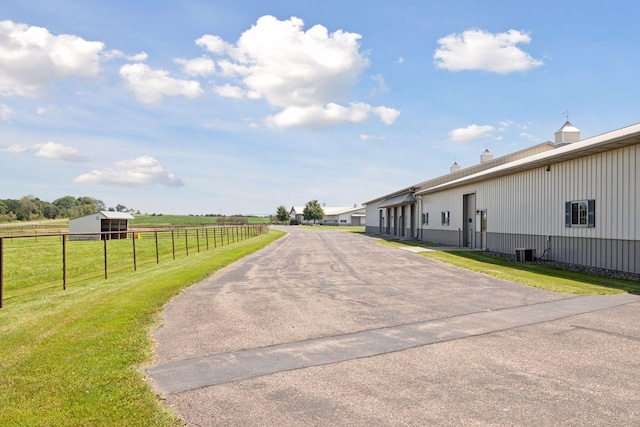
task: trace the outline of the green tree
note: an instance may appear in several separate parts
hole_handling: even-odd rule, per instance
[[[52,204],[48,202],[42,202],[42,216],[47,219],[55,219],[57,215],[57,211],[56,207]]]
[[[101,211],[106,209],[105,203],[98,199],[86,196],[77,198],[77,206],[83,206],[83,210],[86,214]]]
[[[39,201],[35,197],[31,195],[27,195],[20,199],[20,206],[16,212],[17,218],[19,220],[29,220],[34,219],[38,217],[39,207]]]
[[[289,212],[284,205],[282,205],[277,208],[276,216],[279,222],[286,222],[290,220],[290,214]]]
[[[72,196],[66,196],[54,200],[53,204],[56,208],[57,212],[56,216],[58,217],[67,218],[77,216],[76,205],[76,199]]]
[[[303,216],[304,220],[308,221],[312,221],[321,220],[324,218],[324,212],[317,200],[312,200],[307,202],[303,211]]]

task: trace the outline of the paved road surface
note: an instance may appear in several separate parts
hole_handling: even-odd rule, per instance
[[[184,292],[165,308],[163,325],[153,334],[157,342],[157,361],[146,370],[157,389],[191,426],[236,425],[452,425],[640,425],[640,297],[634,295],[600,296],[577,296],[552,293],[503,281],[434,261],[409,252],[382,246],[365,236],[324,229],[314,230],[286,227],[290,234],[259,252],[240,261]]]

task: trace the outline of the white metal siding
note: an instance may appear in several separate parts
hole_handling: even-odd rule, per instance
[[[72,233],[76,233],[101,232],[101,223],[102,215],[98,213],[95,214],[69,220],[69,231]]]
[[[630,240],[640,240],[640,198],[638,194],[640,187],[637,167],[640,162],[640,146],[635,145],[556,164],[551,164],[549,173],[544,167],[423,196],[421,213],[429,212],[429,226],[420,225],[425,229],[445,229],[456,230],[462,227],[462,203],[464,194],[476,192],[476,209],[487,210],[488,232],[517,234],[561,236],[587,238]],[[596,227],[564,227],[564,202],[595,198]],[[440,216],[442,211],[451,211],[451,226],[441,226]]]
[[[380,202],[369,204],[366,205],[366,217],[365,222],[367,227],[379,227],[379,207]]]

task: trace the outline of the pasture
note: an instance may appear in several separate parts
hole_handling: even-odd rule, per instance
[[[159,314],[164,304],[183,289],[202,280],[226,265],[263,247],[284,234],[275,230],[246,239],[225,241],[209,236],[209,251],[202,237],[198,251],[198,239],[189,235],[176,240],[176,257],[175,261],[168,240],[159,240],[159,261],[157,263],[154,234],[143,234],[140,239],[107,241],[107,279],[104,273],[104,241],[66,241],[69,260],[67,290],[62,289],[61,237],[39,237],[5,243],[6,297],[4,307],[0,311],[0,426],[42,425],[71,426],[102,426],[125,425],[148,426],[177,426],[181,422],[163,406],[140,370],[153,356],[150,332],[159,320]],[[138,263],[135,270],[131,253],[135,241]],[[35,279],[38,284],[27,284]]]
[[[257,226],[241,226],[198,228],[177,228],[160,231],[132,231],[127,233],[127,239],[109,240],[71,240],[63,234],[52,234],[6,237],[2,239],[3,258],[0,269],[3,273],[4,301],[9,302],[15,299],[28,298],[30,294],[42,292],[52,288],[64,288],[127,271],[143,269],[149,266],[175,260],[199,252],[229,245],[254,236],[267,228]]]

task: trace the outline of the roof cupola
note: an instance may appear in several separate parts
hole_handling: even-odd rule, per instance
[[[567,120],[565,124],[555,133],[555,145],[562,145],[577,142],[580,140],[580,130],[574,126]]]
[[[489,161],[493,159],[493,155],[488,149],[484,149],[486,150],[482,153],[480,160],[481,163],[484,163]]]

